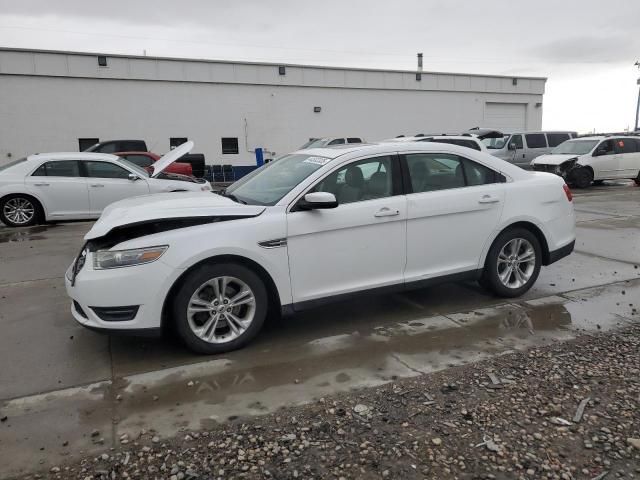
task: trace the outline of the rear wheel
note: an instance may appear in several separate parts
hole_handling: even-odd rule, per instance
[[[268,306],[268,297],[264,283],[253,271],[239,264],[228,263],[204,265],[189,274],[178,291],[173,307],[176,328],[180,336],[189,348],[197,353],[208,354],[222,353],[242,347],[258,334],[264,322]]]
[[[592,184],[594,176],[592,171],[588,168],[582,167],[572,172],[572,183],[578,188],[588,188]]]
[[[541,246],[535,235],[528,230],[520,228],[515,228],[506,231],[498,236],[491,247],[486,260],[481,284],[497,295],[505,297],[517,297],[528,291],[535,282],[541,269]]]
[[[31,197],[26,195],[10,195],[0,200],[0,220],[6,225],[12,227],[23,227],[37,224],[42,219],[42,209],[39,203]]]
[[[634,180],[635,184],[638,186],[640,186],[640,172],[639,172],[637,177]]]

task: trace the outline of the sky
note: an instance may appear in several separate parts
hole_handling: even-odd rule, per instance
[[[543,116],[543,129],[574,129],[582,133],[594,131],[619,131],[634,127],[640,72],[634,63],[640,59],[640,0],[536,0],[486,0],[482,2],[457,0],[327,0],[321,1],[295,0],[112,0],[105,2],[86,0],[0,0],[0,46],[26,48],[230,60],[236,60],[387,69],[415,69],[417,52],[424,53],[424,71],[434,71],[547,77]]]

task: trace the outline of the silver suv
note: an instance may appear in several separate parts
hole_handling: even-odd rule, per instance
[[[577,137],[577,132],[571,131],[520,131],[507,134],[499,138],[484,138],[483,142],[487,148],[487,153],[524,168],[528,168],[532,160],[538,156],[550,153],[552,149],[569,139]],[[478,133],[483,129],[471,129],[469,133]]]

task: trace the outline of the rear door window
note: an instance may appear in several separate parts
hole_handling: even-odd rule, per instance
[[[549,148],[550,147],[555,147],[559,145],[565,141],[570,139],[570,135],[567,133],[547,133],[547,139]]]
[[[545,134],[540,133],[534,134],[526,134],[525,137],[528,148],[532,149],[541,148],[546,148],[547,146]]]
[[[352,138],[347,138],[347,143],[362,143],[362,139],[354,137],[350,137]]]
[[[65,160],[62,161],[55,161],[47,162],[40,166],[32,175],[37,176],[64,177],[80,177],[79,161]]]

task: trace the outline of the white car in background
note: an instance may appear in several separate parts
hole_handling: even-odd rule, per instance
[[[467,134],[460,135],[448,134],[444,134],[440,135],[421,135],[409,137],[398,137],[391,139],[384,140],[383,142],[388,142],[392,143],[401,142],[423,142],[446,143],[460,146],[483,152],[487,152],[487,148],[483,142],[480,139],[473,135]]]
[[[299,149],[320,148],[328,146],[351,144],[357,144],[364,143],[363,139],[359,137],[324,137],[320,138],[310,138],[309,141],[302,145]]]
[[[220,195],[189,192],[181,196],[159,195],[127,199],[110,205],[87,234],[83,248],[65,276],[73,316],[80,324],[95,330],[150,334],[172,326],[192,350],[203,353],[218,353],[241,347],[259,333],[268,312],[294,311],[364,292],[382,293],[441,282],[475,279],[495,294],[506,297],[520,296],[535,283],[542,265],[548,265],[571,253],[575,240],[575,220],[571,194],[565,182],[555,175],[526,171],[482,152],[454,145],[425,142],[400,142],[301,150],[285,156],[245,176]]]
[[[30,226],[39,222],[98,218],[105,207],[114,202],[126,198],[154,193],[184,191],[211,191],[209,182],[186,177],[182,180],[156,179],[165,168],[191,150],[194,142],[187,142],[164,156],[154,163],[152,174],[132,163],[115,155],[83,152],[35,154],[12,162],[0,167],[0,221],[10,227]]]
[[[586,188],[594,182],[599,183],[605,180],[626,179],[634,180],[636,184],[640,185],[640,137],[629,135],[613,135],[609,136],[587,136],[566,141],[558,146],[549,154],[535,158],[531,163],[532,168],[537,171],[544,171],[554,173],[561,176],[570,184],[580,188]]]

